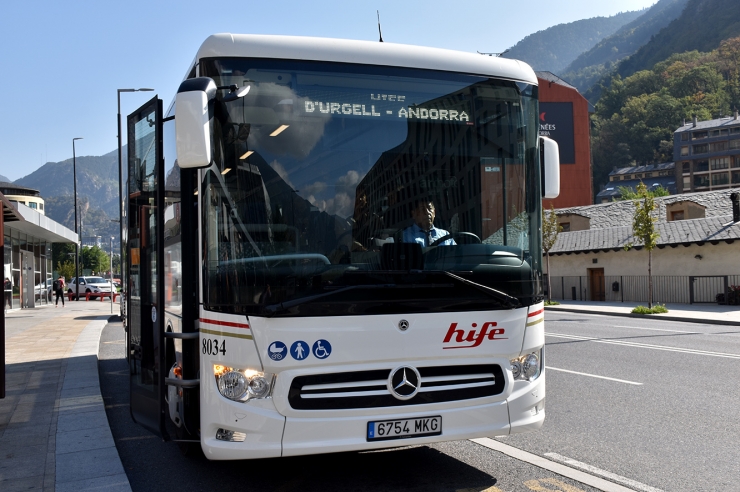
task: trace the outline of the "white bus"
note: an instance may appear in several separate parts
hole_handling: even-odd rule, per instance
[[[545,417],[544,328],[541,238],[542,197],[555,198],[559,191],[558,145],[538,135],[538,80],[529,65],[512,60],[424,47],[334,39],[218,34],[204,41],[167,112],[157,96],[128,117],[128,161],[125,223],[127,356],[130,363],[132,418],[161,437],[200,448],[212,460],[263,458],[374,449],[524,432],[540,428]]]

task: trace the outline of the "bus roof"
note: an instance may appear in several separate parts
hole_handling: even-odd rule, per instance
[[[253,35],[222,33],[209,36],[201,46],[196,56],[196,61],[202,58],[221,57],[246,57],[321,61],[415,68],[453,72],[501,78],[537,85],[537,78],[532,68],[524,62],[503,58],[436,48],[381,42],[310,37],[267,35]]]

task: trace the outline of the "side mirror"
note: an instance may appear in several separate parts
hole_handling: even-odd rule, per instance
[[[212,144],[211,121],[213,114],[213,108],[217,87],[213,80],[207,77],[199,77],[183,81],[178,90],[175,103],[175,124],[177,161],[180,168],[198,168],[210,166],[212,159]]]
[[[549,199],[553,199],[559,196],[560,190],[560,174],[559,151],[557,142],[547,137],[540,136],[540,150],[542,181],[543,198]]]

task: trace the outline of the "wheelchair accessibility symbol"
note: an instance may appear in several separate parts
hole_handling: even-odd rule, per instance
[[[327,341],[322,339],[315,342],[312,348],[312,352],[315,357],[319,359],[324,359],[328,357],[331,353],[332,347],[331,349],[331,344]]]
[[[283,342],[279,341],[274,341],[268,348],[268,354],[270,358],[275,361],[279,361],[285,358],[287,354],[287,347]]]

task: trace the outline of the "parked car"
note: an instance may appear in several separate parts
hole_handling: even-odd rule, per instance
[[[98,276],[86,276],[80,277],[79,292],[80,297],[89,293],[91,294],[91,298],[97,298],[95,294],[108,293],[108,294],[112,292],[112,284],[107,280]],[[77,293],[77,287],[76,278],[72,278],[67,285],[67,292],[73,294]]]

